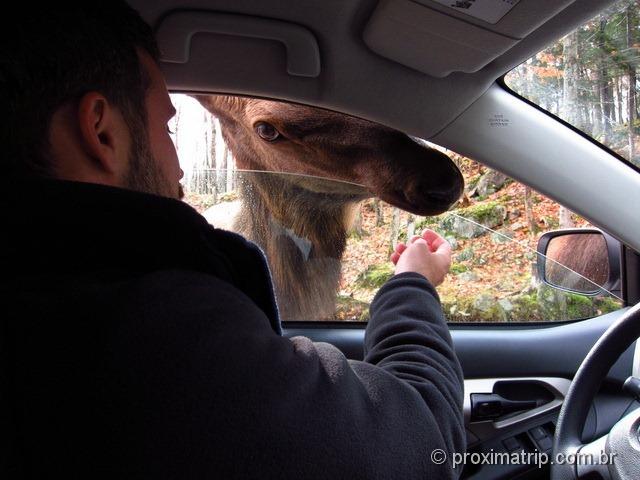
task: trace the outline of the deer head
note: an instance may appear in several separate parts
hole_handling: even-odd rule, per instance
[[[224,140],[234,154],[238,169],[292,173],[348,182],[337,187],[333,182],[320,182],[309,177],[294,177],[297,186],[310,190],[323,191],[328,188],[341,188],[343,192],[330,192],[350,195],[354,201],[373,196],[402,209],[420,215],[435,215],[447,210],[461,195],[464,183],[461,173],[452,161],[444,154],[423,144],[400,132],[369,121],[322,109],[276,101],[220,95],[193,95],[206,109],[217,117],[221,123]]]

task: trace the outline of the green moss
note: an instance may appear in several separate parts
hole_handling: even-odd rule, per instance
[[[486,310],[482,310],[478,311],[476,321],[485,322],[507,322],[508,318],[505,312],[497,302]]]
[[[543,317],[538,300],[536,292],[535,291],[529,294],[520,295],[512,299],[512,303],[514,307],[513,311],[511,313],[511,320],[516,321],[542,321]]]
[[[442,217],[438,216],[430,216],[418,221],[415,225],[416,231],[420,231],[426,228],[429,228],[433,226],[438,224]]]
[[[449,322],[498,322],[502,321],[521,322],[533,322],[575,320],[592,317],[620,309],[622,304],[617,299],[609,297],[590,297],[564,292],[543,285],[516,296],[511,296],[504,300],[506,307],[500,304],[500,300],[486,294],[478,297],[462,297],[444,298],[442,302],[444,312]]]
[[[473,299],[466,297],[456,297],[454,298],[446,298],[442,299],[442,307],[446,317],[449,322],[463,323],[464,322],[471,322],[476,321],[472,317],[474,309],[473,308]]]
[[[479,228],[483,231],[479,234],[486,233],[486,229],[479,227],[474,227],[468,220],[492,228],[502,224],[506,215],[506,208],[497,201],[488,201],[490,202],[478,203],[468,208],[454,210],[451,214],[445,214],[440,223],[440,227],[446,231],[451,232],[460,231],[463,237],[468,238],[479,236],[478,232],[467,232],[468,229],[474,230]]]
[[[484,293],[474,298],[473,304],[475,321],[486,322],[499,322],[507,320],[507,315],[502,306],[498,303],[498,299],[492,295]]]
[[[460,263],[453,263],[450,268],[450,272],[454,274],[455,275],[465,272],[469,270],[468,266],[465,265]]]
[[[594,300],[594,304],[597,309],[598,314],[604,314],[612,312],[617,310],[622,307],[622,302],[616,298],[608,297],[599,297]]]
[[[554,320],[567,320],[566,293],[562,291],[545,284],[540,284],[537,289],[536,296],[541,317],[541,320],[545,320],[549,321]]]
[[[509,317],[496,298],[491,297],[487,295],[482,295],[478,297],[458,297],[454,299],[443,299],[442,304],[445,315],[450,322],[500,322],[507,321]]]
[[[474,189],[478,183],[482,176],[483,175],[478,174],[466,180],[466,187],[467,191],[470,191]]]
[[[484,203],[479,203],[470,207],[463,209],[459,209],[456,213],[466,218],[471,219],[480,223],[490,218],[495,217],[497,208],[498,210],[502,206],[496,201],[491,201]]]
[[[586,318],[591,318],[597,314],[594,307],[593,298],[577,294],[570,293],[566,293],[566,297],[567,319],[570,320]]]
[[[471,260],[473,259],[475,255],[474,251],[472,247],[468,247],[464,249],[454,258],[458,261],[456,262],[461,262]]]
[[[393,276],[394,272],[393,266],[389,263],[383,263],[385,264],[371,265],[356,278],[355,284],[362,288],[378,288],[384,284],[387,280]]]
[[[548,229],[555,229],[559,227],[559,220],[557,217],[553,216],[543,216],[543,220]]]
[[[426,229],[434,229],[439,227],[439,223],[442,218],[442,214],[441,216],[435,216],[425,217],[415,222],[414,230],[416,235],[420,234]],[[398,236],[398,242],[407,242],[407,234],[406,229],[402,229]]]
[[[371,235],[370,233],[361,228],[360,230],[356,229],[357,228],[352,228],[348,233],[347,237],[350,239],[357,240],[361,240],[365,237],[367,237]],[[405,236],[406,238],[406,233]]]

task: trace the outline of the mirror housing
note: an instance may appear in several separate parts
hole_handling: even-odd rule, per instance
[[[583,295],[595,296],[606,290],[621,298],[621,243],[611,236],[595,228],[582,228],[580,229],[564,229],[547,232],[539,238],[537,248],[537,270],[539,278],[545,283],[555,288]]]

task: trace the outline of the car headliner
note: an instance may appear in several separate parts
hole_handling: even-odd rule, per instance
[[[347,112],[382,123],[424,138],[430,138],[442,130],[487,90],[496,79],[578,25],[590,18],[613,1],[591,0],[522,0],[494,26],[430,0],[418,0],[429,9],[412,0],[309,0],[300,1],[264,0],[157,0],[130,0],[130,4],[156,29],[169,12],[180,10],[227,13],[285,21],[306,28],[317,40],[320,52],[320,73],[314,78],[288,75],[284,65],[285,51],[280,43],[241,36],[197,33],[190,44],[191,52],[187,63],[162,63],[171,90],[229,92],[291,100]],[[486,44],[471,52],[478,60],[468,67],[475,72],[455,72],[440,78],[418,71],[372,51],[362,38],[379,6],[398,13],[406,6],[418,7],[423,16],[419,21],[427,25],[449,20],[456,37],[448,40],[452,52],[445,51],[444,58],[466,54],[478,40],[478,30],[495,32],[495,43],[506,42],[511,48],[496,56]],[[395,49],[416,59],[428,58],[437,50],[430,46],[438,38],[430,36],[427,28],[406,39],[406,45],[396,38],[407,26],[396,22],[397,28],[377,28],[379,36],[395,39]],[[183,37],[164,30],[160,40],[160,47],[184,42]],[[432,58],[436,70],[440,59]]]

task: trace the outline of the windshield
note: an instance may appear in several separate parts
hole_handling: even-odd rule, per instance
[[[637,99],[640,38],[640,8],[637,1],[624,0],[618,2],[558,41],[554,43],[504,76],[506,85],[517,93],[567,122],[613,150],[636,166],[640,166],[639,120]]]

